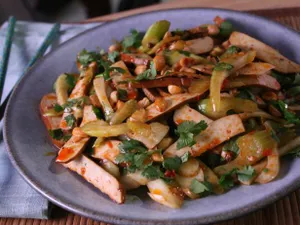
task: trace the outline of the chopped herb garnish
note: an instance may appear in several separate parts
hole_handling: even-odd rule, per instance
[[[146,152],[147,150],[147,149],[141,142],[131,139],[133,140],[126,140],[122,142],[119,146],[119,148],[122,154],[123,153],[128,153],[133,151],[138,152]]]
[[[229,172],[222,175],[219,180],[219,185],[220,185],[226,190],[227,190],[233,187],[234,185],[234,181],[232,176],[236,174],[237,169],[236,168],[234,169]]]
[[[182,162],[181,158],[177,157],[172,157],[174,158],[166,158],[163,162],[162,164],[165,169],[168,170],[173,170],[177,171],[181,165],[182,163]]]
[[[236,175],[239,181],[244,182],[248,181],[254,177],[256,172],[252,166],[245,166],[243,169],[239,170],[236,168],[227,173],[223,174],[220,178],[219,181],[219,183],[226,191],[234,186],[234,181],[233,176]]]
[[[179,138],[177,142],[177,148],[178,150],[184,147],[188,146],[192,146],[197,142],[194,139],[194,134],[192,133],[181,133]]]
[[[89,52],[86,50],[84,49],[80,52],[79,53],[77,57],[78,62],[83,66],[86,67],[92,62],[94,62],[98,61],[101,57],[102,56],[98,53],[94,52],[93,51]]]
[[[53,129],[55,130],[50,130],[48,131],[50,136],[54,139],[56,140],[60,140],[62,139],[64,135],[62,130],[60,129]]]
[[[239,181],[244,182],[248,181],[254,177],[256,172],[255,171],[253,167],[251,166],[245,166],[243,169],[236,171],[237,175]]]
[[[264,168],[263,171],[264,172],[266,173],[270,171],[269,170],[268,168]]]
[[[101,60],[100,63],[101,66],[103,67],[104,71],[102,74],[96,75],[99,76],[101,76],[99,75],[103,76],[106,81],[111,79],[110,76],[110,67],[109,63],[103,60]]]
[[[148,166],[143,170],[142,175],[149,179],[157,179],[161,177],[163,177],[163,173],[161,171],[158,167],[151,165],[149,166]]]
[[[234,54],[240,52],[241,50],[239,47],[235,46],[230,46],[226,51],[226,53],[230,54]]]
[[[194,194],[201,194],[201,196],[206,195],[212,193],[213,187],[212,189],[212,184],[210,182],[204,181],[201,182],[196,179],[193,179],[191,184],[190,189]]]
[[[273,130],[271,130],[270,133],[271,133],[271,137],[277,142],[278,142],[279,144],[280,140],[276,134],[277,133]]]
[[[64,110],[64,108],[58,104],[56,103],[54,106],[54,111],[56,112],[60,112]]]
[[[110,73],[112,71],[118,72],[123,74],[127,71],[119,67],[110,67],[109,69]]]
[[[67,134],[69,135],[64,135],[63,137],[63,141],[67,142],[72,136],[71,134]]]
[[[184,163],[187,162],[190,156],[190,154],[191,153],[187,152],[185,153],[181,156],[181,160],[183,164]]]
[[[194,139],[194,136],[198,134],[207,128],[207,126],[206,122],[202,120],[198,123],[196,123],[192,121],[185,121],[179,125],[175,132],[179,137],[178,141],[177,142],[177,149],[180,149],[186,146],[190,146],[190,147],[196,143]]]
[[[128,92],[126,90],[122,89],[117,89],[118,97],[121,101],[127,101],[128,97]]]
[[[288,123],[299,125],[300,124],[300,120],[298,116],[288,110],[288,105],[282,101],[280,100],[276,101],[278,102],[272,102],[272,103],[275,107],[279,108],[279,109],[283,114],[284,119],[287,120]]]
[[[118,146],[120,150],[121,154],[118,155],[116,159],[117,163],[126,163],[127,165],[126,170],[131,173],[137,171],[135,170],[140,170],[151,164],[151,161],[146,162],[146,159],[150,157],[153,152],[148,152],[146,147],[141,143],[139,141],[133,140],[125,140]]]
[[[221,62],[217,64],[216,64],[214,68],[215,71],[222,71],[227,70],[229,71],[233,69],[233,65],[227,63]]]
[[[66,81],[69,86],[69,90],[71,90],[75,87],[76,83],[76,80],[74,76],[70,74],[66,74],[65,72],[66,76]]]
[[[116,51],[112,51],[114,52],[108,53],[108,59],[113,63],[115,63],[118,56],[119,58],[120,54],[120,53]]]
[[[240,150],[237,144],[237,138],[233,138],[231,139],[225,143],[222,149],[222,151],[230,151],[234,153],[236,155],[238,155]]]
[[[181,50],[178,52],[186,56],[190,56],[192,54],[190,52],[182,50]]]
[[[99,119],[103,119],[104,118],[103,115],[102,111],[98,108],[94,106],[93,105],[92,109],[95,114],[98,120]]]
[[[122,74],[126,72],[127,71],[119,67],[110,67],[109,63],[106,61],[101,60],[100,63],[104,69],[104,72],[96,75],[96,77],[103,76],[106,81],[110,80],[111,79],[110,74],[110,72],[117,72],[122,73]]]
[[[81,97],[74,99],[70,99],[61,107],[66,108],[77,107],[81,108],[85,102],[86,101],[85,97]]]
[[[136,78],[135,79],[136,81],[145,80],[152,80],[156,78],[157,72],[156,70],[153,62],[151,62],[150,65],[150,69],[148,69],[142,73],[138,74]]]
[[[224,37],[229,37],[230,35],[233,31],[233,27],[232,23],[228,22],[230,21],[225,21],[223,22],[222,22],[220,26],[220,30],[219,34]]]
[[[76,121],[76,119],[73,114],[71,114],[65,117],[64,116],[64,120],[66,121],[68,127],[73,127],[75,125]]]
[[[142,34],[137,31],[138,30],[133,29],[130,31],[131,35],[125,37],[123,41],[122,40],[122,45],[124,49],[124,51],[127,51],[127,48],[132,47],[133,47],[137,48],[141,46],[142,38],[143,38]]]

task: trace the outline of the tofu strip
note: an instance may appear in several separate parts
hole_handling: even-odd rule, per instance
[[[164,153],[165,157],[182,156],[185,152],[190,152],[192,156],[196,157],[200,155],[208,150],[213,148],[234,136],[245,131],[242,121],[238,115],[231,115],[222,118],[210,123],[206,129],[195,137],[196,144],[191,147],[188,146],[181,149],[177,150],[177,142],[171,145]]]
[[[125,199],[125,193],[124,189],[118,180],[113,176],[98,165],[93,161],[86,156],[82,154],[70,162],[62,165],[71,170],[77,173],[90,183],[92,184],[102,192],[108,195],[111,199],[120,204],[124,203]]]

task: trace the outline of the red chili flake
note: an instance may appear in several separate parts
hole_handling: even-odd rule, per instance
[[[113,148],[113,145],[111,141],[108,141],[107,144],[109,148]]]
[[[174,178],[176,175],[175,170],[166,170],[164,174],[166,178],[167,177],[170,178]]]
[[[228,84],[229,80],[228,79],[224,79],[223,83],[222,84],[221,89],[225,89],[223,88]]]
[[[86,171],[86,170],[83,166],[81,169],[81,175],[84,175]]]
[[[262,156],[263,155],[264,156],[268,156],[272,155],[272,149],[267,149],[263,150]]]
[[[137,95],[137,92],[133,90],[129,90],[128,93],[127,97],[129,98],[127,99],[136,99]]]

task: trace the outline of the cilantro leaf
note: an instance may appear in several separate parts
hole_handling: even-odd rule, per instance
[[[141,170],[150,165],[152,161],[148,160],[147,162],[146,158],[147,159],[156,151],[150,152],[147,149],[147,148],[138,141],[134,140],[125,140],[118,146],[120,150],[121,154],[117,155],[116,162],[119,163],[126,163],[128,167],[124,168],[129,172],[133,173],[137,170]]]
[[[288,121],[286,122],[293,124],[300,125],[300,120],[297,115],[294,114],[288,110],[288,105],[283,102],[284,101],[278,100],[277,102],[273,102],[274,105],[278,107],[283,114],[284,119]]]
[[[109,72],[114,71],[115,71],[123,74],[127,71],[123,69],[124,68],[118,67],[110,67],[109,70]]]
[[[234,169],[229,172],[222,175],[219,180],[219,185],[220,185],[226,190],[227,190],[233,187],[234,185],[233,177],[231,177],[235,174],[236,174],[237,169],[236,168]]]
[[[65,72],[66,76],[66,81],[69,86],[69,90],[71,90],[75,87],[76,83],[76,80],[74,76],[70,74],[66,74]]]
[[[275,131],[272,129],[270,133],[271,133],[271,137],[277,142],[278,142],[279,144],[280,140]]]
[[[62,140],[66,142],[73,136],[71,134],[67,134],[69,135],[64,135],[62,139],[64,139]]]
[[[180,124],[177,128],[176,133],[186,133],[190,132],[196,134],[200,133],[202,130],[206,129],[207,125],[205,121],[203,120],[198,123],[196,123],[193,121],[185,121]]]
[[[198,134],[207,128],[207,126],[206,122],[202,120],[198,123],[196,123],[192,121],[185,121],[179,125],[175,131],[175,134],[179,136],[179,138],[177,144],[177,149],[180,149],[186,146],[190,146],[190,147],[196,143],[194,139],[194,136]]]
[[[230,46],[220,57],[220,59],[223,59],[228,57],[241,51],[241,49],[236,46]]]
[[[84,97],[78,97],[80,98],[70,99],[61,107],[65,108],[78,107],[82,107],[86,100]]]
[[[227,63],[221,62],[219,63],[217,63],[214,68],[215,71],[222,71],[227,70],[229,71],[233,69],[233,65]]]
[[[196,179],[193,179],[191,184],[190,189],[194,194],[198,194],[205,195],[211,193],[212,193],[212,184],[209,182],[205,181],[201,182]]]
[[[193,146],[196,142],[194,139],[194,134],[192,133],[181,133],[179,138],[177,142],[177,146],[176,146],[178,150],[183,148],[184,147],[189,146],[189,147]]]
[[[93,105],[92,109],[98,120],[99,119],[103,119],[104,117],[101,110],[98,108],[94,106]]]
[[[98,76],[100,75],[104,77],[105,80],[109,80],[111,79],[110,76],[110,67],[109,63],[103,60],[100,60],[99,62],[102,67],[103,67],[104,71],[102,74],[96,75]]]
[[[270,171],[269,170],[268,168],[264,168],[262,171],[266,173]]]
[[[153,62],[151,62],[150,65],[150,69],[148,69],[142,73],[138,74],[136,78],[135,79],[136,81],[147,80],[152,80],[156,78],[157,72],[156,70]]]
[[[85,49],[84,49],[80,52],[79,53],[77,57],[78,62],[79,62],[82,66],[87,67],[91,62],[98,61],[100,57],[101,59],[101,55],[97,53],[92,51],[90,52],[89,52]]]
[[[232,138],[234,139],[231,139],[225,143],[222,149],[222,151],[230,151],[235,153],[235,155],[238,155],[240,150],[237,144],[237,138]]]
[[[64,120],[66,121],[68,127],[73,127],[75,125],[76,121],[76,119],[73,114],[71,114],[65,117],[64,116]]]
[[[128,97],[128,94],[126,90],[122,89],[117,89],[118,97],[121,101],[127,101]]]
[[[56,140],[60,140],[62,139],[64,135],[63,136],[63,131],[60,129],[55,129],[53,130],[48,130],[49,134],[52,138]]]
[[[242,50],[238,47],[233,45],[229,47],[226,51],[226,53],[231,54],[237,53],[241,51]]]
[[[142,175],[149,179],[159,179],[157,178],[163,177],[163,174],[158,167],[151,165],[149,166],[148,166],[143,170]]]
[[[56,112],[60,112],[64,110],[63,107],[56,103],[54,106],[54,111]]]
[[[255,176],[255,172],[256,173],[253,167],[251,166],[246,166],[241,170],[236,171],[237,176],[239,181],[244,182],[248,181]]]
[[[138,152],[146,152],[147,150],[146,146],[145,148],[144,145],[140,142],[132,139],[130,140],[126,140],[121,143],[118,147],[119,147],[121,153]]]
[[[113,63],[117,62],[116,61],[116,58],[120,56],[120,53],[116,51],[115,51],[108,53],[108,59]]]
[[[150,156],[146,153],[141,153],[143,154],[135,154],[133,160],[133,164],[138,168],[142,168],[145,164],[145,160]]]
[[[166,158],[163,162],[162,164],[165,169],[169,170],[173,170],[177,171],[181,165],[182,163],[182,162],[181,158],[177,157],[172,157],[174,158]]]
[[[125,37],[122,42],[122,45],[125,51],[128,50],[126,49],[130,47],[134,47],[136,48],[140,47],[142,42],[142,37],[143,39],[141,32],[140,34],[137,30],[133,29],[129,32],[131,33],[130,35]]]
[[[228,22],[230,21],[225,21],[223,22],[222,22],[220,26],[220,30],[219,34],[224,37],[229,37],[230,35],[233,31],[233,27],[232,23]]]
[[[190,154],[191,153],[187,152],[185,153],[181,156],[181,160],[183,164],[184,163],[187,162],[190,156]]]
[[[186,56],[190,56],[192,54],[190,52],[182,50],[179,50],[178,52]]]

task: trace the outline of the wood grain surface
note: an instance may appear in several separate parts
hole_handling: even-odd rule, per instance
[[[286,197],[262,209],[239,218],[215,224],[213,225],[300,225],[300,190],[297,190]],[[63,210],[58,207],[54,209],[53,215],[53,219],[48,220],[28,219],[0,218],[0,225],[77,225],[75,224],[84,225],[109,225],[109,224],[92,220]],[[300,8],[291,8],[289,9],[281,9],[257,11],[252,11],[252,13],[269,18],[291,27],[300,32]]]

